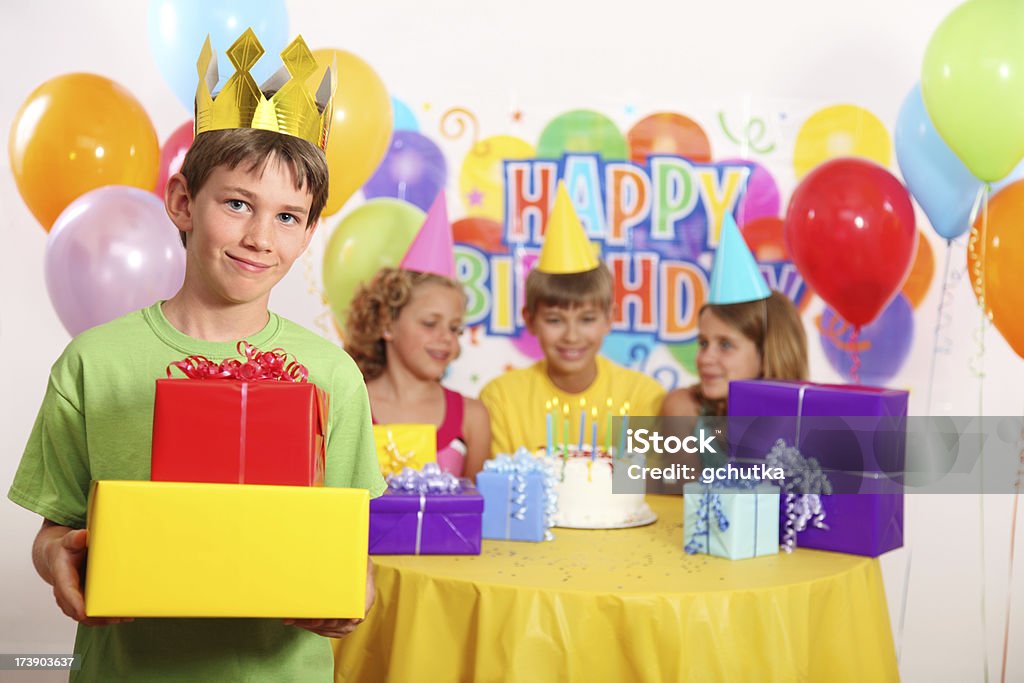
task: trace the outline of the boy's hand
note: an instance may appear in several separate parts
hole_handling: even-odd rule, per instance
[[[324,637],[335,638],[341,638],[351,633],[365,619],[286,619],[283,623],[308,630]],[[368,615],[375,601],[375,592],[374,569],[372,562],[368,557],[366,585],[365,611]]]
[[[96,626],[109,625],[132,621],[132,618],[91,618],[86,616],[84,606],[84,596],[82,590],[82,578],[85,565],[87,548],[87,531],[67,529],[66,527],[51,526],[45,527],[39,535],[47,534],[43,541],[43,555],[49,577],[43,576],[53,587],[53,591],[57,604],[66,615],[78,622],[88,626]]]

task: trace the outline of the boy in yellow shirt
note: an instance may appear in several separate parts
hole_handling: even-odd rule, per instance
[[[527,279],[523,315],[529,331],[537,337],[545,358],[528,367],[503,374],[486,385],[480,395],[491,417],[492,454],[515,452],[518,447],[541,448],[547,443],[547,405],[552,405],[554,423],[564,424],[566,417],[574,430],[580,423],[580,411],[590,426],[594,407],[603,425],[609,413],[617,417],[623,412],[643,416],[658,416],[666,390],[644,374],[621,367],[598,354],[606,335],[611,331],[613,280],[607,266],[596,258],[564,186],[560,183],[538,263]],[[567,417],[562,406],[569,406]]]

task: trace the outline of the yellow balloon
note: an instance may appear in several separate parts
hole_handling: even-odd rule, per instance
[[[832,159],[843,157],[858,157],[871,160],[885,167],[890,165],[892,153],[892,143],[890,135],[882,122],[868,110],[855,105],[835,105],[820,110],[806,120],[797,135],[793,158],[794,171],[798,180],[819,165]]]
[[[85,192],[107,185],[126,185],[153,191],[158,174],[160,151],[157,135],[144,108],[127,89],[105,77],[86,73],[72,73],[55,77],[43,83],[30,94],[16,114],[10,129],[8,151],[12,171],[20,194],[38,221],[48,232],[64,208]]]
[[[313,51],[319,69],[306,81],[313,90],[318,86],[327,67],[337,64],[338,79],[334,102],[333,119],[326,153],[330,176],[328,201],[323,211],[324,217],[338,212],[348,199],[366,182],[377,168],[387,151],[391,138],[393,123],[390,95],[376,72],[362,59],[344,50],[326,48]]]
[[[500,222],[504,221],[504,172],[503,161],[508,160],[532,158],[535,154],[535,148],[525,140],[511,136],[499,135],[486,138],[477,142],[466,155],[463,161],[459,176],[460,196],[466,209],[467,216],[486,217]]]

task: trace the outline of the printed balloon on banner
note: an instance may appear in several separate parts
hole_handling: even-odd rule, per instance
[[[936,29],[926,48],[921,77],[921,90],[928,114],[942,137],[975,177],[986,182],[994,182],[1006,176],[1024,155],[1024,130],[1020,112],[1024,110],[1024,42],[1020,38],[1024,33],[1024,5],[1014,0],[968,0],[953,10]]]
[[[745,224],[763,218],[777,218],[780,212],[780,193],[774,177],[763,165],[748,159],[730,158],[719,160],[720,164],[743,164],[751,166],[752,170],[747,182],[744,196],[735,210],[735,217],[738,227],[743,228]]]
[[[159,172],[154,192],[160,198],[164,197],[168,179],[180,171],[186,154],[194,139],[194,122],[190,120],[182,124],[168,137],[160,151]]]
[[[12,173],[21,196],[38,221],[48,232],[60,213],[76,198],[91,190],[108,185],[125,185],[152,190],[157,177],[159,154],[158,138],[146,111],[134,96],[120,85],[102,76],[85,73],[74,73],[58,76],[43,83],[28,96],[15,115],[8,138],[8,152]]]
[[[417,207],[400,200],[383,198],[369,201],[357,208],[341,220],[332,233],[326,246],[323,263],[324,290],[334,317],[343,327],[349,305],[359,285],[371,279],[381,268],[398,266],[425,218],[425,213]]]
[[[790,257],[785,241],[783,220],[775,217],[764,217],[749,222],[742,227],[741,232],[747,245],[757,261],[770,288],[777,290],[786,295],[795,304],[799,311],[803,312],[812,298],[812,293]]]
[[[456,221],[452,223],[453,240],[458,243],[467,244],[476,247],[489,254],[508,254],[508,249],[503,240],[503,227],[502,223],[486,218],[470,217]]]
[[[601,354],[621,366],[636,369],[641,365],[645,366],[656,343],[655,339],[649,334],[622,332],[613,332],[606,336],[601,349]]]
[[[429,208],[438,194],[445,186],[447,179],[447,165],[443,154],[436,144],[422,134],[412,131],[396,131],[393,136],[390,146],[379,167],[363,187],[363,193],[368,199],[390,197],[399,199],[425,210]]]
[[[797,268],[814,291],[846,320],[855,326],[862,327],[877,317],[901,287],[911,267],[917,236],[913,209],[907,190],[888,171],[870,162],[859,159],[838,159],[826,163],[811,172],[798,186],[791,199],[785,223],[786,244]]]
[[[981,238],[968,243],[968,272],[975,295],[980,302],[983,298],[987,314],[1006,341],[1020,357],[1024,358],[1024,289],[1024,265],[1021,258],[1024,253],[1024,180],[1009,185],[990,200],[987,217],[981,214],[976,220],[975,229],[981,231]]]
[[[793,157],[794,170],[797,179],[801,179],[813,169],[830,160],[843,157],[857,157],[870,160],[886,168],[891,163],[892,145],[889,133],[884,124],[870,111],[856,105],[844,104],[823,108],[808,118],[801,127],[796,139]]]
[[[935,232],[948,241],[954,239],[969,229],[971,212],[982,185],[948,146],[933,125],[926,109],[919,85],[915,85],[905,99],[901,108],[894,133],[897,160],[904,179],[911,194],[920,204]]]
[[[329,170],[329,196],[322,215],[329,216],[337,213],[352,196],[371,176],[381,163],[391,140],[393,121],[390,96],[381,79],[367,63],[353,53],[343,50],[326,48],[313,50],[318,69],[305,82],[313,93],[319,85],[327,68],[336,66],[338,74],[338,86],[333,99],[333,115],[326,153]]]
[[[695,121],[684,115],[670,112],[659,112],[643,118],[630,129],[627,134],[631,160],[639,164],[645,164],[649,155],[672,155],[684,157],[693,162],[708,163],[712,158],[710,140],[701,126]]]
[[[391,103],[393,115],[393,131],[404,130],[419,131],[419,124],[417,119],[410,107],[401,100],[391,95]]]
[[[696,363],[696,357],[699,347],[696,341],[673,344],[668,344],[667,348],[670,354],[691,376],[696,377],[699,375]]]
[[[91,191],[76,199],[61,213],[48,237],[44,267],[47,290],[53,306],[66,330],[73,336],[85,330],[174,295],[182,285],[185,267],[185,251],[181,244],[178,231],[166,214],[163,202],[148,191],[126,186],[109,186]]]
[[[533,158],[536,154],[535,149],[528,142],[512,136],[500,135],[485,138],[477,142],[464,157],[459,175],[459,185],[460,195],[468,215],[485,217],[500,221],[504,220],[505,187],[504,162],[510,160]]]
[[[863,327],[854,341],[853,327],[830,308],[826,308],[817,322],[823,351],[832,368],[847,381],[853,381],[854,353],[859,356],[859,367],[857,377],[863,385],[884,386],[896,376],[908,358],[913,341],[914,325],[912,307],[904,295],[898,294],[875,321]]]
[[[604,160],[624,160],[629,158],[629,151],[626,139],[612,120],[600,113],[589,110],[573,110],[560,115],[548,123],[541,133],[536,150],[538,158],[558,159],[563,155],[570,152],[600,154]]]
[[[252,71],[253,79],[260,85],[275,72],[280,65],[279,55],[290,39],[290,27],[284,0],[261,0],[257,2],[241,2],[227,0],[150,0],[148,14],[148,37],[151,52],[161,73],[176,96],[188,112],[193,113],[198,76],[194,61],[208,35],[215,54],[225,55],[227,50],[247,27],[252,27],[269,56],[258,61]],[[221,64],[221,74],[231,74],[227,64]]]
[[[907,299],[913,308],[918,308],[930,289],[934,274],[935,266],[932,246],[924,234],[919,231],[915,255],[911,269],[901,289],[902,293]]]

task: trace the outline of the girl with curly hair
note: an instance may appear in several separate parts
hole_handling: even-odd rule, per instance
[[[447,367],[460,353],[459,338],[463,330],[466,298],[458,282],[439,275],[385,267],[368,283],[361,286],[353,299],[345,324],[345,347],[362,371],[368,390],[374,423],[421,423],[437,425],[437,462],[442,469],[458,476],[475,476],[490,451],[489,417],[482,403],[443,387],[439,382]]]

